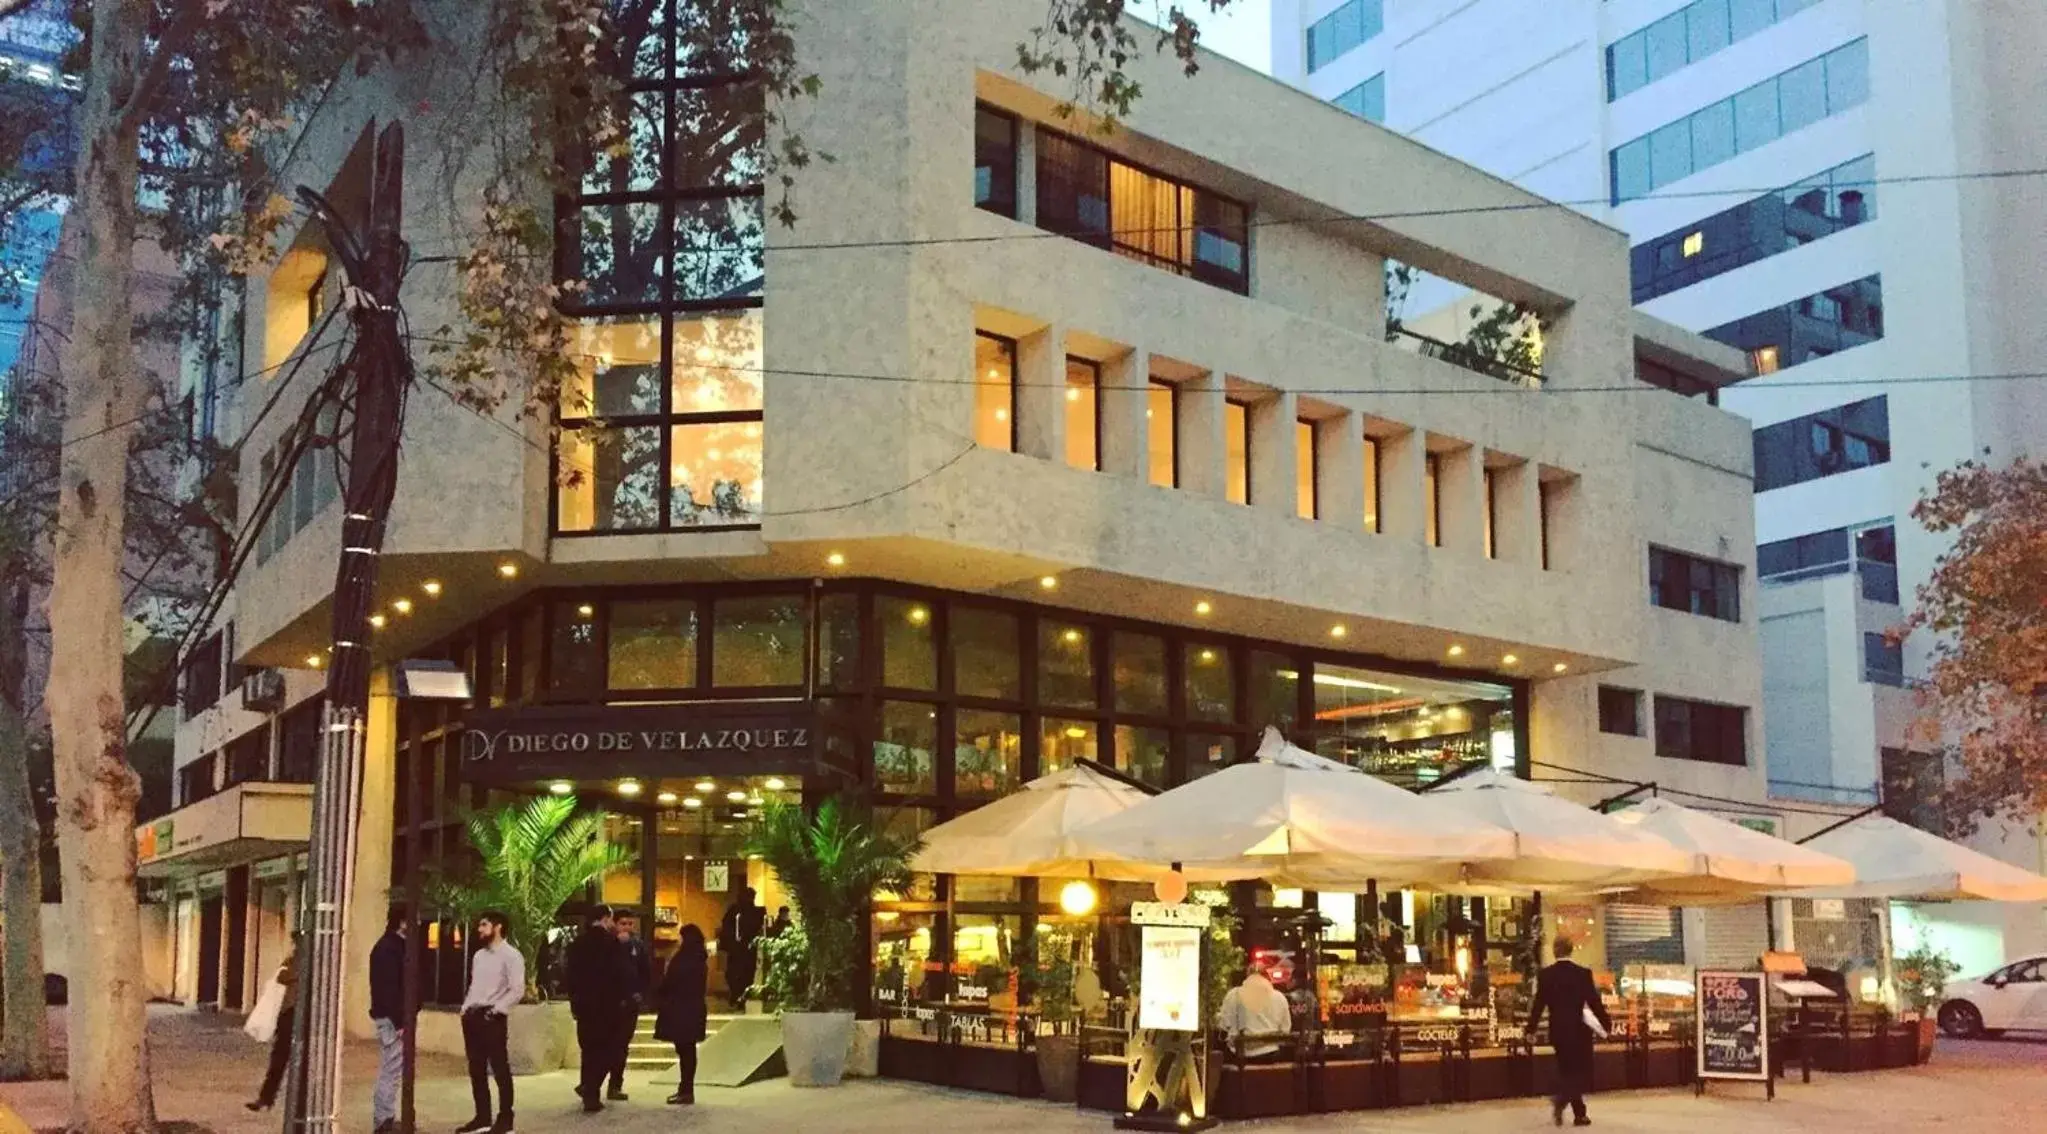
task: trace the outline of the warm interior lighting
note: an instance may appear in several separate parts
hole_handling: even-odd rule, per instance
[[[1077,629],[1066,629],[1062,634],[1062,641],[1068,644],[1078,644],[1082,639],[1082,633]]]
[[[1070,726],[1065,730],[1065,734],[1068,738],[1075,739],[1084,739],[1087,735],[1087,731],[1084,727],[1076,726]]]
[[[762,856],[756,854],[748,855],[748,861],[760,861]]]
[[[1313,684],[1341,688],[1357,689],[1393,693],[1403,693],[1403,688],[1335,674],[1317,672],[1313,678]],[[1294,670],[1283,669],[1276,671],[1277,676],[1289,680],[1298,680],[1300,675]]]
[[[1202,649],[1198,656],[1200,661],[1204,663],[1212,663],[1215,659],[1215,654],[1213,650],[1209,649]]]
[[[826,561],[828,566],[836,568],[845,566],[846,562],[846,558],[843,553],[837,552],[833,552],[827,555]]]
[[[1341,639],[1347,636],[1347,627],[1342,624],[1336,624],[1330,628],[1329,634],[1333,638]]]
[[[928,609],[920,606],[911,607],[907,615],[908,620],[911,624],[921,626],[928,622],[930,615]]]
[[[500,577],[506,579],[512,579],[518,577],[519,569],[517,565],[509,561],[500,563],[497,568],[497,572]]]
[[[428,580],[422,583],[422,589],[424,593],[430,597],[438,597],[442,594],[443,586],[438,580]]]
[[[310,654],[305,659],[306,664],[309,668],[318,669],[323,667],[324,660],[320,654]]]
[[[1702,231],[1694,231],[1684,237],[1682,244],[1682,254],[1686,259],[1697,255],[1703,251],[1704,241],[1704,235]]]
[[[1552,669],[1554,673],[1562,674],[1566,672],[1568,668],[1567,663],[1562,662],[1558,662],[1553,665]]]
[[[700,780],[694,786],[695,790],[701,792],[709,792],[713,790],[715,786],[713,782],[709,780]]]
[[[559,795],[565,795],[570,794],[573,790],[573,785],[565,781],[558,781],[549,785],[549,790],[552,794]]]
[[[1056,589],[1058,585],[1058,581],[1056,577],[1049,575],[1040,577],[1039,584],[1041,589],[1049,591]]]
[[[410,614],[413,608],[411,600],[404,598],[400,598],[393,601],[392,607],[395,612],[402,615]]]
[[[657,794],[657,802],[666,805],[674,805],[679,798],[675,792],[664,791]]]
[[[631,797],[638,796],[643,790],[642,786],[637,780],[623,780],[618,783],[617,790],[620,795]]]
[[[1465,653],[1465,649],[1462,645],[1454,644],[1448,648],[1447,653],[1449,657],[1460,657]]]
[[[594,616],[594,605],[585,603],[578,606],[577,610],[578,616],[586,619]]]
[[[1195,613],[1200,616],[1205,616],[1211,614],[1213,609],[1212,604],[1206,600],[1196,602],[1194,609]]]
[[[747,798],[745,791],[733,790],[726,794],[727,801],[736,802],[745,802]]]
[[[1513,666],[1518,664],[1519,660],[1517,655],[1509,653],[1503,656],[1501,660],[1503,665],[1508,666]]]
[[[1080,391],[1077,389],[1070,388],[1065,392],[1066,399],[1070,402],[1078,402],[1080,399]]]
[[[1060,892],[1059,901],[1062,912],[1072,916],[1083,916],[1092,912],[1096,904],[1096,894],[1094,888],[1085,881],[1075,880],[1067,883]]]
[[[387,619],[385,615],[379,613],[370,615],[368,621],[372,628],[381,629],[387,624]]]
[[[702,800],[696,797],[687,797],[682,801],[685,808],[692,809],[696,809],[702,807]]]
[[[786,783],[781,777],[770,777],[765,782],[765,787],[771,791],[781,791],[785,789]]]

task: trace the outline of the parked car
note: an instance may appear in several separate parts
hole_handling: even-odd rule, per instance
[[[2030,957],[2011,962],[1979,978],[1948,983],[1937,1017],[1941,1029],[1951,1036],[1966,1038],[1998,1035],[2007,1030],[2047,1030],[2047,955]]]

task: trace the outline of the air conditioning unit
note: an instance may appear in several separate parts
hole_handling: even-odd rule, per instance
[[[283,709],[286,694],[284,674],[276,668],[264,668],[251,671],[244,676],[242,683],[242,705],[245,710],[261,712],[276,712]]]

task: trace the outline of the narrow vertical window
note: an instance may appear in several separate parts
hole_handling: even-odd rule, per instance
[[[1315,423],[1309,420],[1299,420],[1296,425],[1297,503],[1297,514],[1300,518],[1313,520],[1318,516],[1317,473],[1319,465],[1317,450],[1317,431]]]
[[[1067,358],[1066,385],[1064,396],[1066,463],[1075,468],[1100,471],[1099,404],[1100,374],[1099,364],[1085,359]]]
[[[1428,454],[1425,459],[1425,540],[1429,546],[1441,546],[1440,535],[1439,458],[1434,454]]]
[[[977,333],[974,378],[974,409],[973,432],[976,443],[984,447],[1009,451],[1016,451],[1015,412],[1016,350],[1013,341],[984,332]]]
[[[1364,441],[1363,477],[1364,481],[1364,528],[1377,534],[1380,530],[1380,447],[1375,439],[1368,437]]]
[[[1229,501],[1248,505],[1250,498],[1249,451],[1250,447],[1248,407],[1240,402],[1225,402],[1225,446],[1227,467],[1226,496]]]
[[[1170,383],[1151,378],[1146,394],[1147,402],[1146,412],[1149,460],[1149,483],[1163,487],[1176,487],[1178,483],[1178,464],[1177,460],[1178,404],[1177,387]]]
[[[975,121],[975,203],[977,207],[1012,218],[1017,215],[1017,199],[1018,122],[1014,117],[986,106],[977,106]]]
[[[1497,558],[1496,527],[1496,479],[1495,470],[1488,468],[1483,471],[1484,504],[1483,527],[1484,552],[1487,558]]]

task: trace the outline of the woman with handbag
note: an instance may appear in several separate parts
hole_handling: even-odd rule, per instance
[[[295,931],[292,935],[292,948],[275,978],[275,982],[283,988],[283,995],[278,1009],[267,1070],[256,1099],[244,1105],[251,1111],[262,1111],[273,1107],[291,1056],[298,980],[297,957],[300,935]]]
[[[655,1038],[674,1045],[678,1060],[679,1082],[677,1092],[666,1101],[671,1105],[689,1105],[694,1103],[694,1080],[697,1063],[697,1046],[706,1036],[707,1013],[706,992],[708,958],[705,935],[698,926],[692,924],[681,927],[679,949],[669,961],[659,990]]]

